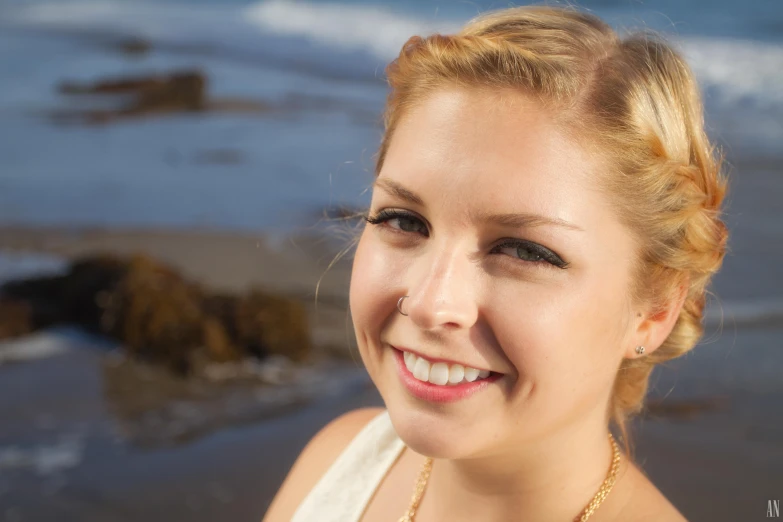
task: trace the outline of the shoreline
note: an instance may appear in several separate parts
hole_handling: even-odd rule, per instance
[[[6,226],[0,225],[0,250],[22,253],[40,253],[61,256],[67,259],[98,252],[109,252],[124,255],[143,253],[182,270],[185,275],[217,290],[232,291],[255,285],[274,290],[306,292],[310,285],[314,289],[320,275],[324,274],[330,262],[338,252],[341,240],[320,230],[278,233],[263,231],[254,232],[199,228],[135,228]],[[343,259],[328,271],[321,283],[321,291],[329,290],[329,295],[347,298],[347,282],[351,269]]]

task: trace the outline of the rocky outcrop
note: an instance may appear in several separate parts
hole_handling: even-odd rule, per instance
[[[109,78],[86,84],[64,82],[59,87],[59,92],[68,95],[112,95],[118,98],[117,108],[113,110],[90,110],[77,114],[61,114],[60,117],[75,117],[80,116],[88,122],[93,123],[107,122],[119,118],[149,114],[179,112],[197,112],[205,110],[207,101],[206,95],[207,81],[206,77],[201,71],[180,71],[166,74],[119,78]]]
[[[180,70],[167,73],[153,73],[142,75],[103,78],[90,83],[62,82],[58,87],[59,93],[73,97],[86,98],[87,102],[101,98],[114,102],[112,108],[89,109],[54,111],[51,118],[60,122],[79,122],[91,124],[109,123],[130,118],[177,113],[199,113],[207,111],[250,113],[257,112],[265,113],[271,108],[265,103],[253,100],[211,99],[208,93],[208,78],[201,70]]]
[[[375,109],[339,98],[290,93],[277,100],[263,100],[240,98],[217,98],[209,94],[209,79],[206,73],[197,69],[184,69],[164,73],[152,72],[146,74],[110,77],[105,77],[89,82],[63,81],[57,87],[57,91],[78,103],[79,109],[55,110],[47,113],[54,122],[65,123],[107,124],[140,117],[165,115],[179,113],[231,113],[287,116],[294,114],[341,111],[357,123],[375,126],[379,123]],[[235,151],[219,151],[203,154],[201,159],[206,162],[235,163],[241,159]],[[145,53],[144,42],[129,41],[131,52],[137,48]]]
[[[299,301],[253,289],[244,295],[220,295],[211,293],[170,267],[146,256],[127,258],[102,255],[83,258],[73,261],[65,275],[8,282],[0,288],[0,338],[21,335],[40,328],[62,323],[76,324],[90,331],[116,339],[134,356],[164,365],[179,374],[189,374],[201,361],[220,362],[238,360],[250,355],[260,359],[277,353],[297,362],[306,359],[310,353],[311,341],[306,311]]]
[[[34,331],[32,307],[28,302],[10,299],[8,300],[0,300],[0,340],[16,337],[30,333]]]

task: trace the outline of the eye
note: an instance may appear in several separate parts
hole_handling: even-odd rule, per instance
[[[379,225],[386,222],[395,222],[399,225],[396,227],[390,225],[392,229],[398,230],[402,232],[413,233],[420,233],[428,237],[428,230],[426,224],[412,213],[399,210],[385,209],[372,216],[365,217],[366,222],[375,225]]]
[[[533,242],[516,239],[510,239],[495,247],[494,252],[509,252],[508,255],[525,262],[537,264],[548,264],[563,269],[567,268],[569,264],[561,259],[558,255],[546,248]]]

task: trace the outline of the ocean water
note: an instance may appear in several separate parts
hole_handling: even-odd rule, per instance
[[[510,4],[484,0],[323,1],[249,0],[7,0],[0,4],[0,224],[120,227],[176,227],[284,231],[314,225],[326,207],[367,205],[374,157],[380,136],[380,113],[386,92],[382,69],[410,35],[452,31],[477,13]],[[732,164],[732,197],[726,218],[732,230],[732,254],[727,260],[721,288],[733,297],[773,303],[779,309],[783,300],[783,247],[779,246],[783,231],[779,202],[783,196],[783,19],[783,2],[776,0],[692,0],[585,0],[581,5],[604,17],[622,31],[645,27],[664,32],[690,61],[704,93],[709,134],[722,146]],[[58,93],[57,86],[64,81],[88,82],[107,77],[172,70],[197,67],[207,73],[211,97],[259,100],[279,109],[265,114],[176,115],[97,125],[53,123],[51,112],[81,108],[83,103]],[[150,42],[151,52],[131,55],[118,52],[116,43],[133,38]]]
[[[296,214],[307,207],[340,203],[363,204],[379,133],[377,118],[385,93],[381,70],[410,35],[453,30],[476,13],[507,4],[485,1],[324,2],[219,0],[138,2],[134,0],[42,1],[8,1],[0,5],[0,214],[2,222],[236,227],[280,227],[298,221]],[[735,158],[778,158],[783,137],[783,3],[773,0],[706,2],[601,0],[582,3],[620,28],[648,27],[668,33],[690,60],[704,89],[711,132]],[[43,115],[49,110],[73,106],[54,89],[61,80],[88,81],[107,76],[166,70],[196,66],[208,72],[212,95],[280,101],[293,94],[329,98],[339,108],[299,112],[276,118],[216,115],[196,118],[181,116],[95,128],[54,126]],[[112,42],[134,36],[149,41],[155,51],[132,59],[107,48]],[[199,152],[235,149],[242,161],[230,167],[199,164]],[[375,116],[358,121],[346,116],[345,107]]]

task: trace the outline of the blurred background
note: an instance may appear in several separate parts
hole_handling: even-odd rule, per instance
[[[0,331],[0,521],[259,521],[296,455],[317,430],[344,410],[382,404],[359,362],[346,305],[351,254],[329,267],[356,225],[340,218],[367,205],[385,92],[383,68],[410,35],[452,31],[481,11],[508,6],[505,2],[441,0],[302,1],[262,0],[5,0],[0,3]],[[710,298],[704,340],[692,353],[654,372],[648,407],[634,425],[638,460],[653,481],[690,520],[747,521],[766,519],[769,501],[783,500],[783,74],[783,2],[776,0],[585,0],[580,3],[622,30],[649,27],[666,33],[689,60],[703,88],[709,134],[724,150],[732,185],[725,219],[731,228],[730,250]]]

